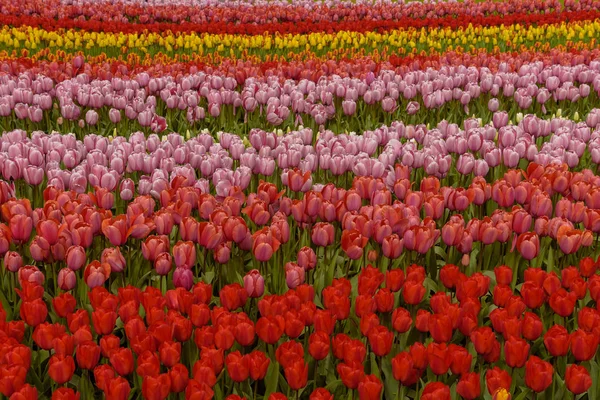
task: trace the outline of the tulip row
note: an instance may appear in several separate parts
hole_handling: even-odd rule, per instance
[[[487,177],[492,180],[501,178],[506,170],[534,162],[544,165],[565,163],[572,168],[582,169],[600,164],[600,137],[597,128],[600,123],[600,110],[594,109],[582,123],[560,118],[543,120],[531,115],[526,116],[516,125],[508,125],[508,115],[504,112],[495,112],[493,124],[482,126],[478,119],[464,120],[464,128],[443,122],[433,129],[420,125],[405,125],[399,122],[357,135],[335,135],[330,130],[316,134],[308,128],[286,134],[252,129],[244,140],[233,134],[220,132],[217,141],[205,131],[193,138],[170,134],[161,139],[154,133],[147,138],[140,132],[133,133],[128,139],[121,137],[109,138],[87,134],[81,142],[72,135],[33,133],[30,140],[25,131],[11,131],[0,137],[0,173],[5,179],[17,182],[17,195],[30,198],[46,184],[62,189],[83,193],[96,187],[117,193],[126,200],[130,200],[135,192],[157,198],[175,177],[181,176],[204,193],[214,192],[217,196],[227,197],[235,186],[243,190],[256,188],[259,175],[275,184],[289,186],[288,170],[298,169],[304,174],[311,175],[310,183],[291,190],[305,192],[332,181],[347,188],[355,176],[382,178],[388,190],[393,191],[398,177],[394,170],[396,163],[411,170],[405,178],[418,185],[423,176],[431,175],[442,178],[442,183],[449,186],[456,181],[466,183],[474,177]],[[33,200],[40,202],[39,194]]]
[[[336,50],[363,50],[369,53],[386,50],[401,54],[408,54],[431,50],[442,51],[484,49],[491,51],[519,51],[523,48],[531,49],[545,45],[550,47],[575,43],[596,43],[599,26],[598,15],[595,11],[591,18],[587,14],[571,17],[572,21],[566,22],[560,17],[545,23],[521,26],[522,16],[509,25],[487,26],[444,27],[392,29],[384,32],[369,31],[359,32],[346,29],[334,33],[316,32],[312,30],[304,34],[266,32],[257,35],[212,33],[200,34],[194,32],[172,32],[166,35],[163,30],[127,33],[126,26],[109,33],[105,24],[99,24],[103,31],[93,32],[62,28],[55,30],[46,27],[16,26],[7,20],[0,31],[0,50],[34,50],[41,48],[60,49],[69,52],[81,51],[90,55],[97,55],[102,52],[115,57],[128,53],[147,54],[217,54],[242,58],[247,54],[265,56],[275,52],[284,55],[307,51],[319,55]],[[504,16],[499,21],[507,22]]]
[[[36,399],[39,395],[60,399],[95,398],[100,391],[109,399],[131,398],[164,399],[183,392],[186,399],[226,398],[230,400],[261,397],[272,400],[292,398],[329,399],[357,394],[360,400],[387,398],[451,399],[451,391],[468,400],[479,398],[485,389],[495,398],[530,397],[539,392],[552,399],[587,393],[595,397],[599,389],[590,376],[598,376],[598,344],[600,288],[599,262],[587,257],[558,273],[530,267],[517,275],[509,266],[497,266],[491,275],[478,272],[467,277],[456,265],[446,264],[439,270],[439,284],[418,264],[383,271],[367,264],[353,278],[336,278],[321,290],[300,282],[283,294],[265,294],[265,277],[257,270],[249,271],[238,283],[228,284],[216,292],[206,276],[189,288],[161,289],[149,285],[143,290],[130,285],[107,290],[101,284],[86,294],[67,291],[48,296],[38,273],[19,273],[18,307],[0,308],[0,393],[12,399]],[[289,271],[302,267],[315,268],[319,261],[311,248],[302,248]],[[6,255],[5,266],[11,268],[16,256]]]
[[[546,51],[536,51],[522,50],[519,54],[507,53],[497,53],[491,54],[486,51],[466,52],[455,51],[444,53],[430,52],[426,55],[410,55],[402,57],[381,53],[369,56],[358,56],[354,54],[334,53],[319,57],[311,57],[306,54],[295,55],[283,59],[274,54],[270,61],[263,62],[260,58],[248,55],[243,61],[233,58],[209,55],[205,56],[193,55],[157,56],[151,57],[147,55],[143,58],[133,54],[129,54],[126,62],[117,58],[109,58],[104,54],[95,57],[70,54],[59,50],[55,52],[45,49],[36,53],[35,57],[6,56],[6,60],[0,61],[0,69],[12,76],[31,73],[42,75],[51,78],[55,84],[84,74],[92,79],[112,80],[112,78],[133,79],[144,71],[152,77],[161,76],[171,76],[175,78],[200,72],[209,74],[235,78],[239,86],[243,85],[246,79],[253,78],[263,81],[265,77],[277,77],[282,81],[290,79],[297,81],[303,79],[318,82],[321,77],[337,75],[343,78],[364,79],[369,72],[379,75],[381,71],[393,71],[399,75],[430,68],[435,70],[466,65],[479,69],[484,67],[495,73],[501,70],[506,73],[517,73],[523,65],[532,64],[548,67],[556,65],[570,66],[586,65],[600,57],[600,49],[579,42],[568,49],[558,46]]]
[[[157,2],[121,1],[117,3],[106,1],[88,1],[68,2],[54,0],[44,2],[42,17],[55,20],[69,18],[77,21],[124,22],[148,25],[158,23],[182,23],[186,22],[196,24],[217,23],[236,24],[255,24],[259,25],[272,24],[297,23],[312,21],[324,24],[332,24],[340,22],[352,22],[405,20],[413,23],[421,19],[466,16],[479,18],[496,15],[525,14],[546,14],[560,11],[567,12],[593,10],[598,8],[598,2],[591,0],[561,3],[557,0],[544,2],[531,0],[525,1],[512,0],[500,3],[492,1],[477,1],[469,0],[465,2],[443,1],[426,3],[418,2],[407,3],[401,2],[367,1],[350,2],[343,1],[316,3],[312,0],[300,2],[270,1],[235,2],[231,1],[216,2],[212,1],[179,1]],[[3,0],[0,4],[3,14],[24,17],[31,17],[31,6]]]
[[[472,26],[483,27],[498,27],[504,24],[522,24],[529,26],[548,24],[570,23],[578,21],[593,21],[600,15],[596,9],[573,12],[567,11],[542,14],[520,13],[509,13],[484,16],[461,15],[457,17],[447,16],[439,18],[407,19],[401,17],[397,19],[379,20],[366,19],[361,21],[348,21],[324,22],[320,21],[286,22],[273,22],[260,24],[252,23],[205,22],[201,23],[136,23],[116,21],[110,22],[91,21],[72,19],[53,19],[30,16],[20,16],[4,15],[0,16],[0,22],[4,25],[23,27],[41,27],[47,30],[58,31],[65,29],[79,29],[91,32],[110,32],[120,34],[142,34],[148,32],[160,33],[165,32],[189,33],[191,32],[207,34],[261,35],[266,33],[289,34],[309,34],[319,32],[342,32],[346,31],[357,32],[388,31],[404,29],[446,28],[455,29],[460,29]]]
[[[317,83],[306,79],[281,81],[272,77],[254,78],[233,77],[199,72],[174,78],[170,76],[154,76],[142,71],[132,79],[113,78],[109,80],[91,79],[85,73],[59,83],[43,74],[24,73],[17,75],[4,75],[0,80],[0,125],[6,130],[20,128],[25,122],[29,130],[77,129],[79,133],[94,131],[108,134],[117,129],[161,132],[167,128],[182,131],[207,127],[216,130],[238,131],[268,125],[289,128],[305,124],[314,128],[326,126],[338,132],[376,128],[382,120],[388,123],[396,119],[411,121],[426,120],[435,125],[443,117],[451,122],[461,123],[465,115],[475,109],[485,122],[491,121],[494,112],[505,109],[512,121],[518,112],[528,110],[540,113],[556,113],[560,109],[571,117],[588,114],[600,94],[600,61],[572,66],[549,66],[539,61],[521,65],[518,71],[509,72],[508,64],[500,64],[499,71],[493,72],[487,68],[472,68],[448,66],[424,71],[381,71],[378,76],[369,71],[363,79],[342,78],[336,75],[320,78]],[[74,69],[83,67],[83,58],[73,59]]]

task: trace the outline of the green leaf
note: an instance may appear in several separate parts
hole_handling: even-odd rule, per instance
[[[376,357],[374,353],[372,351],[370,355],[371,369],[371,373],[381,380],[381,374],[378,366]]]
[[[268,369],[267,373],[265,377],[266,386],[265,397],[268,397],[271,393],[277,392],[279,377],[280,373],[279,372],[279,364],[276,362],[271,362]]]
[[[337,388],[343,384],[341,380],[337,379],[338,380],[330,381],[330,382],[325,388],[329,391],[333,393],[334,393]]]

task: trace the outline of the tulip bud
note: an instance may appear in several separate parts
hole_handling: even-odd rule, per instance
[[[260,273],[257,269],[253,269],[245,275],[244,280],[243,278],[244,285],[249,297],[254,298],[258,298],[262,296],[264,292],[264,279]],[[287,272],[286,275],[287,278]]]
[[[16,252],[12,251],[10,251],[5,254],[4,261],[4,266],[11,272],[16,272],[22,267],[23,263],[22,257]]]
[[[309,247],[305,246],[299,250],[297,258],[298,258],[297,262],[299,266],[300,266],[306,270],[311,270],[316,267],[317,260],[316,255],[313,249]]]
[[[57,280],[59,286],[61,290],[67,291],[71,290],[75,287],[76,283],[76,276],[74,271],[68,268],[64,268],[59,271]]]
[[[294,289],[305,281],[305,273],[304,269],[295,263],[290,262],[285,265],[286,281],[287,285],[290,289]]]
[[[76,271],[80,269],[84,265],[86,261],[86,254],[84,248],[81,246],[71,246],[67,251],[65,258],[67,265],[71,270]]]

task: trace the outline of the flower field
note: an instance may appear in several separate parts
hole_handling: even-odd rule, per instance
[[[153,0],[0,0],[0,399],[295,400],[370,399],[451,400],[600,399],[600,0],[452,1],[316,0]]]

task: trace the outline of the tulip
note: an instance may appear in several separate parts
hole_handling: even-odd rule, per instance
[[[456,389],[458,394],[464,398],[468,400],[472,400],[477,398],[480,396],[481,392],[480,377],[479,373],[473,372],[469,372],[462,375],[457,385]]]
[[[376,399],[380,398],[383,385],[381,381],[374,375],[366,375],[363,379],[358,386],[359,399],[363,400]]]
[[[364,378],[364,369],[363,365],[357,362],[353,362],[349,364],[345,363],[341,363],[337,365],[336,369],[340,378],[345,386],[349,389],[357,389],[360,383]]]
[[[421,400],[429,400],[438,399],[449,400],[451,397],[450,390],[448,386],[440,382],[435,382],[431,383],[428,383],[424,388],[421,394]]]
[[[50,359],[48,365],[48,374],[57,384],[61,385],[69,381],[73,375],[75,368],[75,364],[73,358],[74,357],[62,355],[53,355]]]
[[[496,366],[491,369],[488,369],[486,373],[486,384],[490,395],[494,395],[498,391],[502,389],[506,390],[506,391],[510,390],[512,379],[510,375],[507,371],[503,370]]]
[[[566,370],[565,375],[565,382],[567,387],[573,394],[578,395],[584,393],[588,391],[592,384],[592,380],[588,371],[584,366],[573,365],[569,365]]]
[[[74,289],[77,279],[75,273],[70,268],[64,268],[59,271],[57,279],[58,285],[62,290],[67,291]]]
[[[99,361],[101,352],[101,348],[95,343],[91,341],[85,341],[87,342],[80,343],[77,347],[76,356],[77,364],[80,368],[84,369],[91,370],[95,368]]]
[[[254,269],[245,275],[244,280],[244,287],[247,292],[249,297],[254,298],[258,298],[262,296],[264,292],[264,279],[258,270]]]
[[[63,387],[56,390],[52,393],[52,397],[51,400],[79,400],[81,395],[79,394],[81,393],[76,392],[72,389]]]
[[[285,268],[285,273],[287,286],[291,289],[295,289],[299,285],[304,283],[306,274],[303,268],[295,263],[286,263]]]
[[[169,374],[165,373],[155,377],[149,376],[144,376],[142,383],[142,393],[145,399],[160,400],[166,399],[169,395],[170,392],[171,382]]]
[[[248,378],[250,373],[248,363],[248,358],[240,354],[238,350],[235,352],[231,353],[226,357],[225,364],[229,375],[234,382],[243,382]]]
[[[525,383],[529,388],[538,393],[543,391],[550,386],[552,382],[554,371],[551,364],[535,356],[531,356],[525,366]]]

